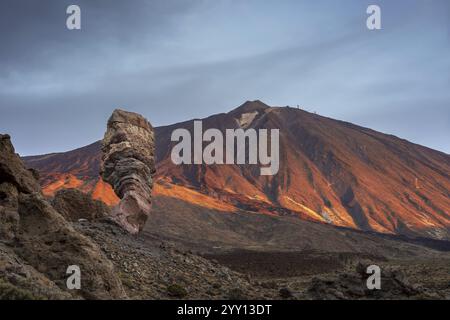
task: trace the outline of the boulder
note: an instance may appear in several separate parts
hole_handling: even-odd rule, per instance
[[[92,240],[75,230],[41,195],[31,194],[20,194],[19,199],[19,206],[18,210],[20,218],[19,228],[17,237],[21,244],[15,252],[39,271],[44,274],[60,287],[66,289],[66,269],[72,265],[78,265],[81,271],[81,289],[71,291],[75,295],[87,299],[101,299],[124,298],[125,296],[121,283],[117,276],[112,263],[107,258],[98,246]]]
[[[8,182],[16,187],[21,192],[31,193],[34,192],[40,192],[40,187],[36,179],[32,170],[28,170],[22,163],[20,156],[16,154],[9,135],[5,134],[5,135],[0,134],[0,182]]]
[[[101,201],[92,199],[90,195],[84,193],[76,189],[60,189],[55,195],[51,202],[52,205],[66,220],[76,222],[82,219],[89,221],[94,221],[106,217],[110,215],[110,208]]]
[[[338,277],[328,278],[314,277],[311,282],[308,292],[313,299],[328,300],[332,300],[372,299],[430,299],[429,293],[420,286],[414,285],[409,282],[407,278],[401,270],[389,268],[383,268],[381,274],[381,290],[369,290],[367,287],[367,279],[369,276],[366,272],[366,266],[369,264],[360,264],[356,266],[355,272],[347,272],[339,274]]]

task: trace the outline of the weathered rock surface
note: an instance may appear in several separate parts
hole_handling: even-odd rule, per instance
[[[95,200],[88,194],[86,194],[76,189],[62,189],[57,192],[51,202],[52,205],[66,220],[75,222],[81,219],[85,219],[89,221],[94,221],[109,216],[111,209],[101,201]]]
[[[75,228],[99,244],[103,250],[113,263],[128,295],[132,299],[257,299],[278,298],[278,291],[264,289],[255,284],[248,281],[247,277],[209,260],[188,251],[177,250],[178,245],[155,239],[151,239],[141,234],[137,237],[130,234],[116,224],[100,222],[80,222],[73,224]]]
[[[366,281],[369,276],[366,272],[366,268],[368,264],[358,264],[356,268],[356,272],[350,273],[342,273],[336,278],[330,279],[318,278],[313,278],[310,286],[308,290],[309,294],[315,299],[326,300],[347,299],[345,300],[354,299],[422,299],[445,298],[444,296],[440,296],[435,293],[428,292],[422,286],[411,284],[402,271],[397,269],[392,270],[386,269],[382,270],[381,275],[381,290],[369,290],[366,285]]]
[[[0,182],[7,182],[11,184],[20,192],[32,193],[33,192],[40,192],[40,186],[34,175],[34,170],[29,170],[24,167],[20,158],[15,152],[14,148],[11,143],[9,135],[0,135]]]
[[[94,242],[74,229],[71,224],[46,201],[33,174],[24,167],[19,157],[15,154],[9,136],[0,134],[0,274],[1,286],[18,297],[43,298],[80,298],[99,299],[122,298],[126,297],[121,282],[117,276],[113,265]],[[81,289],[69,291],[66,286],[66,270],[71,265],[79,265],[81,272]]]
[[[110,184],[121,201],[112,211],[112,218],[129,232],[135,234],[142,230],[144,226],[151,209],[151,193],[153,185],[153,176],[155,172],[154,145],[154,138],[153,127],[145,118],[138,114],[121,110],[115,110],[108,121],[107,128],[103,141],[102,148],[103,154],[101,168],[101,174],[104,180]]]

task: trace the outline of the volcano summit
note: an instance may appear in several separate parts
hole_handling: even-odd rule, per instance
[[[260,175],[260,168],[254,164],[213,165],[199,164],[174,164],[170,156],[175,145],[171,138],[172,133],[178,129],[187,130],[194,137],[195,121],[191,120],[172,125],[155,128],[156,168],[154,198],[162,200],[160,206],[169,206],[169,199],[177,199],[189,205],[226,212],[237,212],[241,210],[278,216],[292,216],[308,220],[367,231],[442,239],[450,239],[450,155],[366,128],[314,114],[299,109],[282,107],[270,107],[260,101],[249,101],[230,112],[214,115],[202,120],[203,131],[214,127],[224,135],[227,129],[241,129],[268,130],[281,128],[279,139],[280,152],[279,156],[280,164],[278,174],[271,176]],[[101,156],[100,142],[69,152],[24,158],[27,165],[40,171],[44,193],[50,196],[59,188],[75,187],[113,205],[118,201],[111,189],[99,178],[98,171]]]

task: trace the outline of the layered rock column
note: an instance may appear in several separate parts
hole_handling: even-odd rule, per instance
[[[103,154],[100,172],[103,179],[112,186],[117,196],[121,199],[118,205],[114,207],[111,214],[113,219],[126,230],[131,233],[135,234],[142,230],[151,210],[151,193],[153,185],[153,178],[155,171],[154,146],[154,131],[150,123],[141,115],[134,113],[116,109],[108,120],[107,128],[102,145]]]

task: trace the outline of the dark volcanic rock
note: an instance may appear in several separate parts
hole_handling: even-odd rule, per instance
[[[20,192],[40,192],[40,187],[37,180],[35,179],[34,172],[25,168],[19,156],[16,154],[9,135],[0,135],[0,182],[8,182],[15,186]],[[0,193],[0,199],[3,197]]]
[[[151,193],[153,185],[153,176],[155,172],[154,147],[154,135],[152,126],[145,118],[138,114],[121,110],[115,110],[108,121],[107,130],[104,137],[102,148],[103,154],[101,168],[101,174],[104,180],[110,184],[121,201],[112,211],[112,218],[130,233],[138,233],[143,228],[151,209]]]
[[[4,287],[9,291],[16,292],[10,298],[28,296],[32,297],[63,298],[78,297],[95,299],[126,298],[121,282],[114,271],[113,264],[107,259],[98,246],[91,240],[74,229],[51,205],[43,196],[34,175],[24,167],[19,157],[15,153],[8,135],[0,135],[0,278]],[[81,272],[81,289],[68,292],[66,285],[66,269],[72,265],[79,265]],[[25,287],[29,291],[21,292]]]
[[[102,202],[94,199],[89,195],[82,192],[76,189],[63,189],[58,191],[52,201],[52,204],[55,209],[69,221],[77,221],[80,219],[85,219],[89,221],[93,221],[110,215],[110,208]]]
[[[66,286],[65,281],[67,268],[71,265],[79,265],[81,272],[81,289],[79,293],[83,298],[96,299],[121,298],[125,297],[120,281],[116,275],[112,264],[104,255],[96,244],[75,230],[42,196],[33,194],[21,194],[19,198],[19,208],[20,222],[17,237],[22,245],[16,249],[19,255],[62,288]]]
[[[40,192],[40,187],[38,183],[31,172],[24,167],[18,155],[16,154],[9,135],[0,135],[0,237],[6,239],[13,239],[19,223],[18,204],[19,193],[23,192],[27,193]]]
[[[341,273],[338,277],[333,279],[313,278],[310,286],[307,292],[315,299],[325,300],[358,299],[424,299],[432,297],[423,287],[411,284],[405,276],[400,270],[382,270],[381,275],[381,290],[369,290],[366,283],[369,275],[365,273],[366,265],[360,263],[356,268],[356,272],[352,273]]]
[[[279,290],[279,294],[281,298],[285,299],[292,298],[294,296],[292,292],[289,288],[282,288]]]
[[[278,298],[278,290],[270,290],[259,287],[257,283],[250,283],[245,276],[190,252],[179,250],[177,245],[160,240],[156,241],[146,236],[134,236],[116,224],[99,221],[91,223],[74,223],[75,228],[99,244],[113,263],[128,295],[132,299],[225,299],[257,299]]]

